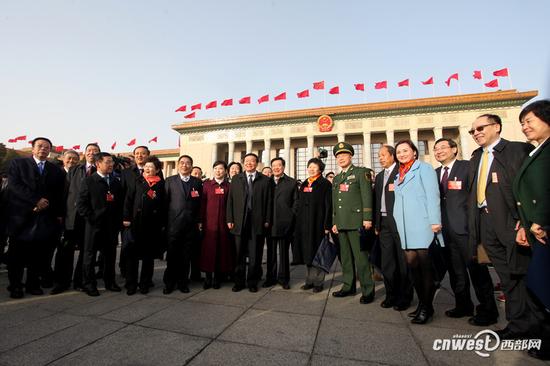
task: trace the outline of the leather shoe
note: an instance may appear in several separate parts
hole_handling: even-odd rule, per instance
[[[403,304],[398,304],[393,306],[393,309],[397,311],[403,311],[407,310],[410,306],[410,304],[406,304],[407,303]]]
[[[303,285],[300,288],[303,290],[309,290],[314,288],[314,285],[312,284],[307,284],[307,283]]]
[[[126,293],[127,293],[128,296],[131,296],[136,294],[137,290],[135,287],[130,287],[132,288],[128,288]]]
[[[273,286],[277,283],[275,281],[267,280],[263,283],[262,287],[264,288],[268,288]]]
[[[44,291],[39,287],[35,287],[37,288],[26,288],[26,293],[34,295],[43,295],[44,293]]]
[[[421,304],[420,302],[417,306],[417,308],[413,311],[408,313],[407,316],[412,318],[416,317],[416,316],[420,310],[421,306]]]
[[[433,310],[429,310],[425,307],[422,307],[419,311],[417,315],[411,320],[411,323],[416,324],[425,324],[431,320],[433,315]]]
[[[89,296],[96,297],[96,296],[100,296],[100,294],[97,288],[87,288],[89,289],[84,289],[85,293]]]
[[[540,349],[532,348],[528,350],[527,354],[531,357],[542,360],[550,360],[550,351],[547,347],[547,349]]]
[[[290,285],[287,283],[282,283],[281,286],[283,289],[288,290],[290,289]]]
[[[204,290],[210,289],[212,286],[212,280],[208,279],[207,278],[204,282],[203,287]]]
[[[214,280],[212,285],[213,289],[220,289],[221,285],[220,286],[220,281],[215,279]]]
[[[239,292],[244,289],[243,288],[243,287],[239,285],[234,285],[232,289],[232,292]]]
[[[20,288],[16,288],[10,291],[10,297],[14,299],[20,299],[24,297],[24,293],[22,289]]]
[[[461,318],[467,316],[472,316],[473,314],[473,310],[465,310],[458,308],[452,308],[454,309],[447,310],[446,309],[445,314],[447,317],[454,318]]]
[[[185,293],[189,293],[190,291],[189,287],[186,285],[180,285],[179,287],[178,285],[178,290],[179,288],[180,292]]]
[[[515,332],[506,327],[505,328],[501,330],[497,330],[496,332],[501,340],[506,339],[510,340],[511,339],[523,339],[527,336],[526,335],[522,333]]]
[[[249,286],[249,292],[254,293],[258,292],[258,290],[257,286]]]
[[[492,318],[478,314],[468,319],[468,323],[472,325],[479,326],[488,326],[497,323],[497,318]]]
[[[121,292],[121,288],[115,283],[108,285],[105,286],[106,290],[113,292]]]
[[[383,308],[389,308],[394,306],[392,301],[388,300],[390,299],[386,299],[382,301],[380,305]]]
[[[375,297],[374,291],[367,295],[362,295],[360,298],[360,304],[367,304],[372,303]]]
[[[339,297],[337,298],[351,296],[355,295],[355,291],[350,290],[346,291],[341,289],[341,290],[333,292],[332,295],[334,297]]]
[[[145,295],[146,294],[150,291],[149,290],[148,286],[144,287],[140,287],[139,290],[140,293]]]
[[[322,292],[324,288],[323,285],[318,285],[320,286],[314,286],[313,289],[313,293],[317,293]]]
[[[168,295],[166,294],[171,294],[173,292],[174,288],[171,286],[165,286],[163,290],[163,294]]]
[[[64,292],[69,288],[65,286],[63,286],[58,285],[54,287],[50,292],[51,295],[55,295],[60,294]]]

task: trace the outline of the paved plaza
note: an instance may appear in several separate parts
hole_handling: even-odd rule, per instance
[[[228,282],[219,290],[202,290],[202,284],[194,282],[188,295],[177,291],[169,295],[162,295],[162,278],[165,262],[157,260],[154,280],[156,288],[147,295],[106,292],[100,288],[101,297],[90,297],[74,290],[60,295],[28,296],[18,301],[8,298],[5,265],[0,271],[0,365],[255,365],[477,365],[544,365],[519,351],[495,351],[486,359],[470,351],[433,351],[434,338],[450,338],[456,334],[475,334],[482,329],[468,325],[467,319],[448,319],[443,312],[454,304],[448,281],[444,283],[435,298],[436,317],[427,325],[412,325],[405,312],[381,308],[380,303],[384,298],[383,282],[377,282],[375,304],[359,305],[359,295],[341,299],[334,298],[329,294],[340,287],[339,267],[327,277],[324,291],[317,294],[300,290],[304,277],[304,266],[292,267],[290,290],[284,290],[279,286],[251,293],[246,290],[234,294]],[[498,304],[502,315],[504,304]],[[505,323],[501,314],[500,328]]]

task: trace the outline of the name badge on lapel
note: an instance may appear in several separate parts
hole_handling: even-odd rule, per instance
[[[497,172],[492,172],[492,183],[498,183],[498,177]]]
[[[200,197],[199,196],[199,192],[197,190],[193,189],[192,189],[191,193],[191,197],[194,198]]]
[[[313,191],[312,187],[305,187],[303,191],[303,192],[307,193],[311,193]]]
[[[218,195],[223,195],[224,193],[224,189],[220,187],[216,187],[218,188],[215,188],[215,194]]]
[[[395,190],[395,186],[394,183],[390,183],[389,185],[388,183],[388,191],[393,192]]]
[[[339,185],[339,188],[340,192],[348,192],[349,188],[349,185],[344,183],[343,183]]]
[[[107,192],[106,197],[106,201],[109,202],[113,202],[114,200],[114,196],[111,192]]]
[[[450,190],[461,190],[462,188],[462,181],[454,180],[450,180],[452,181],[448,181],[448,187],[446,187]]]

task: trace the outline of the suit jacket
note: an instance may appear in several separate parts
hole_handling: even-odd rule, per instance
[[[454,234],[463,235],[468,235],[468,214],[469,194],[468,187],[470,167],[469,161],[461,160],[455,160],[451,170],[448,173],[448,180],[456,182],[450,184],[459,189],[449,189],[448,186],[446,191],[442,191],[440,186],[441,204],[443,235],[447,236],[451,230]],[[440,183],[443,168],[439,166],[436,170],[438,181]]]
[[[512,191],[513,180],[528,154],[534,147],[530,144],[519,142],[512,142],[502,139],[495,147],[493,153],[494,159],[489,169],[486,191],[486,199],[492,225],[500,242],[507,246],[509,268],[515,274],[525,274],[530,258],[529,250],[517,246],[515,242],[515,227],[519,217]],[[470,160],[469,187],[470,194],[469,201],[469,242],[473,256],[475,255],[477,246],[480,242],[479,233],[479,211],[477,203],[477,191],[478,169],[483,151],[481,147],[473,152]]]
[[[130,167],[122,170],[120,174],[120,179],[124,194],[131,188],[135,188],[136,182],[138,182],[138,178],[142,175],[137,165],[133,165]],[[164,179],[162,172],[163,171],[159,171],[158,176],[162,179]]]
[[[9,217],[8,228],[10,236],[16,239],[30,241],[47,239],[56,234],[61,227],[56,218],[63,217],[63,202],[64,180],[63,173],[59,167],[46,160],[42,176],[33,157],[15,159],[11,162],[8,172],[8,194],[9,198],[8,205],[8,213]],[[42,198],[46,198],[49,202],[49,207],[38,214],[33,211],[37,203]]]
[[[86,176],[86,162],[70,169],[66,176],[65,206],[65,230],[75,230],[75,223],[78,214],[77,203],[81,186]],[[93,167],[91,172],[95,172],[95,167]]]
[[[124,199],[120,182],[111,174],[109,178],[109,185],[97,172],[85,178],[81,185],[77,202],[77,207],[79,215],[85,219],[87,224],[95,229],[113,234],[117,233],[122,225],[122,218]],[[112,201],[107,200],[110,193]]]
[[[376,230],[380,231],[381,213],[381,208],[382,190],[386,191],[385,192],[385,200],[387,217],[393,221],[393,209],[395,198],[394,190],[391,191],[389,190],[390,184],[394,184],[395,177],[398,173],[399,165],[397,162],[395,166],[390,174],[387,181],[386,186],[382,187],[384,178],[384,169],[376,175],[374,191],[375,195],[375,199],[374,206],[375,206],[374,223]]]
[[[363,226],[363,221],[372,221],[373,196],[370,169],[351,165],[348,169],[345,174],[341,173],[336,175],[333,180],[332,195],[332,212],[333,216],[332,220],[339,230],[357,230]],[[346,192],[340,189],[340,184],[344,184],[348,187]]]
[[[273,200],[273,193],[271,179],[258,172],[257,171],[252,187],[252,209],[250,221],[254,232],[259,235],[265,235],[268,231],[264,224],[271,225],[273,212],[272,210]],[[242,235],[247,218],[247,211],[246,207],[247,199],[247,182],[246,171],[233,177],[229,194],[227,205],[226,219],[228,223],[235,223],[231,233],[235,235]]]
[[[167,233],[169,238],[174,239],[180,237],[188,231],[193,231],[198,230],[198,224],[201,220],[200,213],[203,186],[202,181],[192,176],[189,179],[189,191],[185,191],[181,177],[177,174],[166,179],[165,184],[165,195],[167,215]]]
[[[296,180],[290,177],[285,174],[279,179],[278,184],[275,184],[274,177],[271,178],[274,192],[273,195],[273,223],[271,229],[271,237],[287,237],[291,236],[294,230],[295,217],[297,212],[298,202],[298,188]]]

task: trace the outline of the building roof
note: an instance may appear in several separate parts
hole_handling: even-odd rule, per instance
[[[372,117],[426,113],[442,112],[478,108],[490,108],[522,105],[529,100],[538,95],[538,91],[531,91],[521,92],[514,89],[501,91],[471,94],[392,101],[304,109],[221,118],[189,121],[172,125],[173,129],[179,132],[218,129],[222,127],[241,127],[247,124],[256,125],[274,121],[285,121],[289,123],[315,119],[322,115],[338,115],[344,117],[348,115],[356,117]]]

